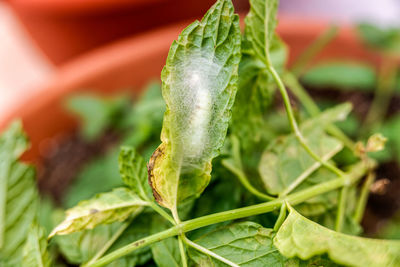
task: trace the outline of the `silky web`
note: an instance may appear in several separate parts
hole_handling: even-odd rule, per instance
[[[183,156],[185,161],[189,163],[192,161],[197,162],[210,156],[213,138],[213,121],[218,110],[217,102],[225,86],[218,81],[218,76],[224,69],[216,60],[194,55],[187,61],[180,64],[176,64],[173,76],[171,80],[170,108],[174,115],[171,131],[176,133],[177,140],[175,147]]]

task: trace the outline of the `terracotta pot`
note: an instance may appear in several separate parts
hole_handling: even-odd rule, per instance
[[[75,93],[90,89],[101,94],[110,94],[130,88],[137,93],[150,79],[159,79],[160,73],[165,61],[171,42],[188,23],[185,22],[118,42],[89,53],[62,67],[51,81],[36,95],[30,98],[23,104],[10,111],[6,119],[0,121],[0,131],[14,118],[22,118],[26,130],[32,142],[32,148],[26,156],[26,159],[38,161],[40,148],[51,138],[63,133],[72,131],[77,126],[76,121],[63,109],[63,102],[66,97]],[[302,50],[327,27],[327,23],[300,20],[295,18],[281,18],[278,28],[279,35],[288,43],[290,50],[290,62],[299,55]],[[378,57],[363,48],[351,28],[345,27],[340,32],[338,36],[322,53],[317,60],[342,58],[362,60],[377,63]]]
[[[99,46],[121,38],[142,32],[157,27],[185,19],[200,17],[215,1],[213,0],[96,0],[7,0],[30,35],[37,45],[54,64],[59,65],[74,57]]]

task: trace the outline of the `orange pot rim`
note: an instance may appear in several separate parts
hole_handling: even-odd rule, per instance
[[[84,15],[103,12],[110,12],[116,10],[123,10],[127,8],[139,8],[147,6],[155,5],[169,1],[167,0],[8,0],[12,6],[25,13],[46,15],[50,16],[67,15],[73,15],[86,14]]]

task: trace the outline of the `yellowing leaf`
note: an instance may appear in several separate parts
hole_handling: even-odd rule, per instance
[[[237,88],[237,73],[240,56],[240,39],[239,18],[234,13],[233,6],[230,0],[219,0],[207,13],[200,22],[195,22],[183,30],[177,41],[174,41],[170,49],[166,64],[162,72],[162,91],[167,107],[165,112],[161,137],[162,143],[154,153],[149,163],[149,177],[155,198],[162,205],[171,209],[175,209],[179,202],[189,198],[198,196],[210,182],[211,160],[218,155],[225,138],[230,117],[230,110],[234,101]]]
[[[369,138],[367,142],[366,149],[367,152],[375,152],[383,150],[387,141],[387,137],[386,139],[382,134],[377,133],[379,134],[374,134],[371,136]]]
[[[130,216],[139,214],[148,203],[142,200],[130,190],[126,188],[117,188],[110,192],[99,194],[92,199],[80,202],[77,206],[66,211],[66,219],[56,227],[49,236],[68,234],[86,229],[91,229],[100,224],[107,224],[119,221],[123,221]]]
[[[289,206],[290,213],[274,238],[274,245],[279,249],[280,253],[287,257],[298,257],[305,260],[317,255],[321,255],[327,253],[331,259],[337,263],[352,266],[396,267],[400,265],[400,241],[382,240],[352,236],[330,230],[302,216]]]

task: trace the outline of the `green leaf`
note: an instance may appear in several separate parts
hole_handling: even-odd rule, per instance
[[[241,186],[237,182],[232,180],[232,178],[227,173],[223,173],[224,177],[220,177],[215,180],[205,191],[199,199],[197,200],[193,209],[193,217],[195,218],[215,213],[233,209],[240,207],[242,194]],[[190,233],[190,237],[195,239],[200,236],[204,234],[214,230],[222,225],[228,224],[231,222],[225,222],[223,223],[210,225],[199,229]],[[214,171],[213,174],[214,177]]]
[[[377,82],[377,76],[373,66],[355,62],[330,62],[328,63],[322,63],[314,66],[305,73],[301,80],[307,85],[319,88],[333,88],[345,91],[354,90],[373,91]]]
[[[135,147],[143,155],[148,159],[153,151],[157,147],[162,124],[162,120],[165,109],[165,103],[162,97],[160,84],[153,82],[146,87],[143,93],[128,112],[122,114],[118,119],[118,131],[121,127],[122,139],[122,144]],[[69,208],[77,205],[79,201],[94,197],[96,194],[109,191],[124,184],[120,178],[118,167],[118,160],[120,152],[119,145],[104,154],[92,160],[86,164],[76,177],[63,198],[64,207]]]
[[[82,121],[81,130],[81,134],[86,140],[91,141],[99,137],[103,134],[106,129],[115,123],[120,114],[129,106],[129,99],[123,96],[106,99],[92,94],[81,94],[68,98],[66,104],[68,109],[72,112],[79,116]]]
[[[389,239],[399,239],[400,241],[400,214],[396,215],[383,225],[384,226],[380,228],[378,233],[379,235],[379,237]]]
[[[31,227],[29,231],[26,243],[24,247],[23,253],[23,257],[22,266],[27,267],[51,267],[51,259],[49,254],[47,250],[47,241],[44,229],[40,226],[34,223]]]
[[[392,27],[388,28],[382,28],[369,24],[364,23],[359,25],[357,29],[361,37],[369,46],[382,52],[394,54],[398,55],[400,52],[400,29]]]
[[[144,91],[144,92],[136,102],[130,112],[123,121],[124,126],[129,132],[122,143],[138,148],[150,139],[153,140],[157,139],[161,130],[163,117],[165,110],[165,102],[162,97],[160,83],[156,82],[151,82]]]
[[[387,142],[384,151],[376,153],[374,153],[374,157],[377,153],[379,158],[386,155],[383,154],[389,153],[393,156],[399,161],[400,161],[400,134],[399,136],[400,128],[400,114],[396,114],[388,120],[383,123],[381,130],[382,134],[387,138]],[[382,157],[385,158],[387,157]]]
[[[232,130],[241,140],[241,144],[246,151],[254,151],[253,145],[269,141],[268,136],[264,135],[266,126],[265,117],[270,111],[268,108],[271,104],[276,86],[274,81],[266,69],[264,64],[257,58],[253,55],[243,55],[242,59],[239,66],[239,88],[233,108],[232,122],[230,126]],[[287,49],[283,42],[278,38],[274,38],[270,50],[271,60],[274,66],[280,71],[282,70],[287,58]]]
[[[279,0],[250,0],[250,11],[245,19],[246,28],[245,29],[245,37],[249,42],[253,50],[257,56],[264,64],[269,65],[271,64],[271,61],[269,53],[272,41],[274,36],[275,28],[277,23],[276,16],[278,4]]]
[[[151,221],[159,221],[159,216],[151,213],[143,213],[135,219],[130,225],[113,245],[108,252],[111,252],[136,241],[151,235],[153,230]],[[122,261],[126,262],[125,266],[129,267],[134,266],[133,262],[137,265],[142,265],[152,258],[152,253],[150,247],[143,247],[143,248],[136,250],[128,255],[120,259],[120,263]],[[115,266],[121,266],[116,264]]]
[[[70,208],[76,206],[81,201],[86,199],[93,198],[96,194],[110,191],[114,188],[119,187],[124,185],[119,173],[118,167],[119,147],[117,147],[110,150],[105,154],[86,163],[80,171],[74,180],[72,185],[69,186],[63,199],[63,206],[66,208]]]
[[[143,210],[143,206],[148,205],[148,202],[142,200],[130,190],[126,188],[117,188],[110,192],[99,194],[91,199],[80,202],[77,206],[66,211],[66,219],[56,227],[49,236],[68,234],[86,229],[91,229],[100,224],[108,224],[113,222],[126,220],[129,216],[138,214]]]
[[[146,163],[144,159],[131,147],[122,147],[119,158],[119,167],[121,176],[124,183],[128,185],[134,192],[144,200],[148,200],[148,201],[152,199],[152,192],[151,188],[148,183],[148,177]]]
[[[21,155],[28,147],[28,140],[23,132],[21,122],[15,121],[9,127],[0,137],[0,261],[16,260],[20,259],[21,253],[30,227],[37,213],[38,195],[35,180],[35,171],[31,166],[18,162],[18,159]]]
[[[294,206],[296,210],[313,221],[327,228],[334,230],[336,226],[337,209],[337,202],[339,190],[334,190],[308,200],[301,204]],[[352,235],[359,235],[362,231],[362,227],[353,218],[358,198],[356,185],[349,187],[344,216],[344,220],[341,232]],[[303,184],[299,186],[298,191],[299,191],[313,185],[313,183],[320,183],[323,181],[334,179],[335,175],[327,169],[322,168],[317,171],[314,177],[312,176],[307,179]]]
[[[317,256],[305,261],[297,258],[293,258],[289,259],[285,265],[285,267],[338,267],[343,265],[336,264],[328,258],[324,256]]]
[[[276,87],[274,80],[269,73],[266,66],[272,64],[278,72],[283,71],[287,58],[288,52],[286,46],[274,32],[276,24],[276,12],[278,1],[254,0],[250,1],[251,7],[250,11],[245,20],[245,30],[244,39],[242,43],[242,51],[243,55],[239,69],[239,89],[233,111],[231,130],[241,141],[241,145],[244,150],[246,158],[254,152],[256,146],[264,146],[269,140],[269,136],[265,134],[267,126],[265,120],[265,115],[270,111],[266,108],[271,104]]]
[[[196,240],[194,242],[231,261],[241,266],[285,266],[286,258],[281,255],[274,246],[272,240],[274,236],[272,229],[267,229],[255,223],[249,222],[243,222],[219,229]],[[203,254],[191,248],[189,250],[189,255],[194,262],[199,266],[226,266],[226,265],[213,258]]]
[[[263,154],[259,164],[259,172],[266,188],[269,193],[274,194],[287,193],[291,191],[322,165],[313,159],[304,149],[292,133],[291,135],[277,138]],[[339,140],[324,134],[324,126],[338,119],[344,119],[350,110],[350,106],[346,104],[327,110],[317,117],[303,123],[300,128],[301,128],[303,135],[312,151],[313,151],[324,160],[329,160],[344,147]]]
[[[118,233],[123,225],[123,223],[117,222],[107,225],[100,225],[90,230],[86,230],[66,235],[56,236],[55,239],[62,253],[69,263],[76,264],[82,264],[87,262],[93,258],[107,243],[114,235]],[[128,244],[150,235],[151,223],[148,222],[152,220],[152,217],[147,215],[143,215],[136,218],[120,236],[106,253],[111,252]],[[151,252],[149,247],[145,247],[134,252],[113,262],[106,266],[125,267],[131,267],[144,264],[151,258]]]
[[[151,249],[154,261],[155,261],[158,267],[178,267],[182,266],[180,253],[178,241],[176,237],[172,237],[167,239],[166,239],[156,243],[151,246]],[[152,225],[152,232],[155,233],[168,229],[168,225],[157,220],[153,220]]]
[[[299,204],[295,207],[300,213],[306,216],[323,216],[327,213],[335,213],[337,206],[338,190],[335,190],[312,198]],[[325,168],[320,168],[313,173],[302,183],[292,192],[298,192],[302,190],[306,189],[312,186],[337,178],[336,174]]]
[[[305,260],[317,255],[321,255],[327,253],[332,260],[340,264],[352,266],[380,266],[384,267],[397,266],[400,264],[400,242],[398,241],[372,239],[352,236],[330,230],[311,221],[297,213],[293,208],[289,207],[290,213],[274,238],[274,244],[285,257],[293,257],[297,256],[302,259]]]
[[[116,223],[105,225],[99,225],[93,229],[76,232],[70,234],[59,236],[54,237],[62,255],[66,258],[69,263],[74,264],[81,264],[86,262],[96,255],[96,254],[107,242],[113,235],[121,226],[121,222],[114,222]]]
[[[240,58],[240,40],[239,17],[234,14],[233,6],[230,0],[219,0],[207,13],[200,22],[196,21],[185,29],[171,47],[162,75],[163,84],[162,89],[167,108],[165,113],[161,137],[162,143],[154,153],[149,164],[149,177],[155,198],[162,205],[171,209],[175,209],[179,202],[189,198],[198,196],[210,182],[211,160],[218,155],[225,138],[230,117],[230,110],[234,101],[237,87],[237,71]]]

